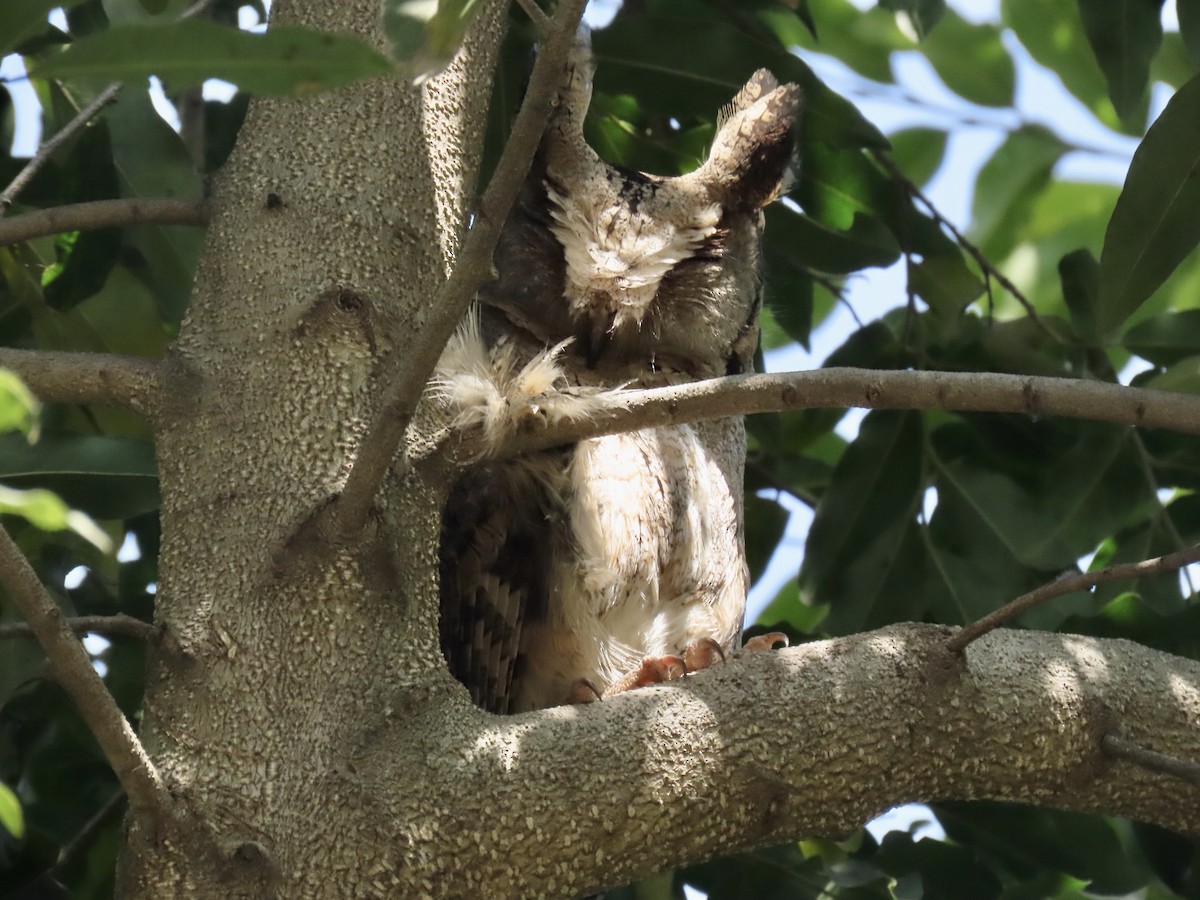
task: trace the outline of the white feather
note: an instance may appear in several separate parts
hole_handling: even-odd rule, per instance
[[[606,391],[602,388],[569,386],[560,358],[573,339],[568,339],[537,353],[521,367],[512,343],[504,343],[489,348],[481,336],[478,311],[472,310],[449,340],[436,368],[432,384],[433,396],[452,412],[455,428],[482,430],[485,456],[491,454],[519,429],[537,422],[549,426],[565,421],[579,421],[589,418],[597,407],[596,398]]]

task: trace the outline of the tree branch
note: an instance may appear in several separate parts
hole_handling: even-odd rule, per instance
[[[1105,752],[1116,758],[1123,759],[1148,771],[1168,775],[1188,782],[1195,785],[1200,785],[1200,764],[1161,753],[1128,740],[1116,734],[1107,734],[1101,744]]]
[[[51,402],[106,405],[126,408],[152,419],[156,415],[160,398],[161,363],[143,358],[95,353],[82,353],[0,348],[0,367],[13,370],[40,399]]]
[[[479,203],[473,223],[464,241],[453,271],[432,302],[423,333],[412,341],[413,353],[403,359],[371,427],[363,441],[340,497],[328,509],[321,530],[339,543],[355,535],[362,526],[384,476],[404,438],[416,404],[450,334],[481,287],[493,276],[492,256],[506,218],[520,190],[544,132],[586,1],[582,0],[561,0],[544,35],[525,95],[498,165]]]
[[[1143,427],[1157,427],[1200,435],[1200,397],[1075,379],[999,374],[828,368],[801,372],[731,376],[663,388],[610,392],[594,399],[593,414],[582,420],[556,422],[553,426],[528,429],[512,436],[494,456],[510,457],[607,434],[738,415],[815,408],[846,407],[1019,413],[1034,416],[1065,416]],[[457,450],[463,458],[477,459],[485,452],[476,435],[466,434]],[[444,452],[444,441],[428,453]]]
[[[141,224],[188,225],[202,226],[208,222],[207,205],[201,201],[171,198],[131,198],[82,203],[37,210],[0,221],[0,247],[37,237],[71,231],[119,227]]]
[[[20,193],[42,168],[57,149],[84,127],[105,107],[114,102],[121,89],[121,82],[114,82],[106,87],[96,98],[86,105],[56,134],[41,144],[36,153],[9,184],[0,194],[0,219],[4,216],[8,208]]]
[[[118,614],[109,616],[84,616],[67,618],[63,620],[67,628],[75,635],[94,633],[134,637],[150,643],[157,643],[161,636],[160,630],[151,624],[125,614]],[[0,623],[0,640],[18,638],[36,637],[32,626],[25,622]]]
[[[1055,342],[1061,343],[1063,339],[1042,320],[1033,304],[1016,285],[991,263],[979,248],[973,243],[948,219],[944,216],[918,186],[907,177],[886,151],[872,151],[871,155],[910,195],[918,200],[938,224],[949,232],[961,249],[973,259],[983,272],[985,279],[995,279],[1024,309],[1036,326]],[[988,284],[988,296],[991,301],[991,288]]]
[[[74,864],[89,849],[97,836],[123,804],[126,798],[125,791],[117,789],[110,797],[59,852],[58,858],[52,870],[54,872],[62,872]]]
[[[405,853],[411,884],[429,877],[443,895],[532,896],[582,894],[689,862],[805,836],[843,836],[891,805],[945,799],[1000,799],[1060,808],[1123,815],[1200,836],[1200,788],[1111,761],[1101,742],[1113,729],[1176,757],[1194,753],[1200,726],[1200,664],[1122,641],[1032,632],[997,631],[967,649],[965,657],[946,650],[944,627],[903,625],[774,652],[747,654],[669,685],[638,690],[598,703],[498,718],[447,702],[414,725],[411,715],[397,713],[356,760],[357,788],[371,798],[370,816],[416,835],[412,822],[425,821],[430,837]],[[434,853],[440,829],[450,829],[473,852],[451,859]],[[411,769],[414,752],[427,762],[415,778]],[[538,846],[534,860],[519,848]]]
[[[0,194],[0,219],[4,218],[5,214],[18,195],[32,180],[58,148],[84,127],[107,106],[115,101],[122,87],[121,81],[111,83],[86,105],[58,132],[39,146],[36,153]],[[216,0],[198,0],[180,15],[179,19],[186,19],[206,12]],[[0,240],[0,247],[5,243]]]
[[[1096,585],[1117,580],[1134,579],[1169,571],[1174,571],[1200,561],[1200,544],[1185,550],[1134,563],[1114,565],[1091,572],[1076,573],[1058,578],[1025,594],[987,615],[957,631],[947,644],[955,653],[1029,609],[1051,599],[1081,590],[1089,590]]]
[[[533,23],[537,29],[539,33],[544,35],[551,24],[551,19],[537,4],[536,0],[517,0],[518,4]]]
[[[134,809],[158,817],[169,809],[170,799],[158,773],[149,759],[129,723],[106,688],[82,645],[72,632],[55,602],[38,580],[35,573],[6,530],[0,527],[0,583],[27,622],[46,652],[51,669],[56,679],[73,701],[80,715],[92,733],[126,793]]]

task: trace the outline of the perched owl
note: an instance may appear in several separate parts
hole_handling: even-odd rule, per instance
[[[498,273],[438,364],[437,390],[460,426],[479,428],[491,446],[516,430],[564,418],[584,418],[598,393],[675,384],[749,370],[757,341],[761,288],[762,207],[778,194],[791,158],[800,91],[760,69],[723,112],[709,158],[693,173],[668,179],[616,167],[601,161],[584,140],[582,126],[591,95],[591,54],[583,33],[569,63],[560,97],[518,202],[505,225],[495,259]],[[741,631],[749,580],[743,534],[744,427],[740,417],[601,437],[516,459],[477,463],[454,487],[445,506],[441,548],[441,642],[452,671],[485,709],[506,713],[553,706],[677,676],[735,648]]]

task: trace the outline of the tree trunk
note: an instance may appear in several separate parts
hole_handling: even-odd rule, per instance
[[[363,853],[388,833],[399,850],[401,822],[378,823],[361,814],[366,801],[352,758],[388,716],[416,717],[425,699],[449,687],[437,643],[436,558],[441,486],[416,475],[386,482],[366,531],[341,547],[314,538],[312,524],[338,490],[396,359],[423,330],[425,314],[452,263],[476,177],[503,4],[490,3],[452,66],[422,88],[383,78],[305,100],[255,100],[234,154],[215,184],[212,223],[186,321],[172,353],[158,426],[163,536],[157,615],[170,637],[151,659],[142,735],[179,806],[165,834],[131,826],[122,866],[123,891],[130,896],[265,896],[268,883],[282,896],[334,894],[388,880]],[[336,3],[277,3],[272,19],[357,34],[382,47],[376,0]]]

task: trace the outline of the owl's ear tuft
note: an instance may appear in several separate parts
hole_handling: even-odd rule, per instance
[[[782,190],[794,150],[794,129],[802,102],[801,88],[793,84],[780,85],[771,73],[764,69],[756,72],[721,113],[718,130],[708,159],[697,173],[700,178],[727,208],[758,209],[773,200]]]

